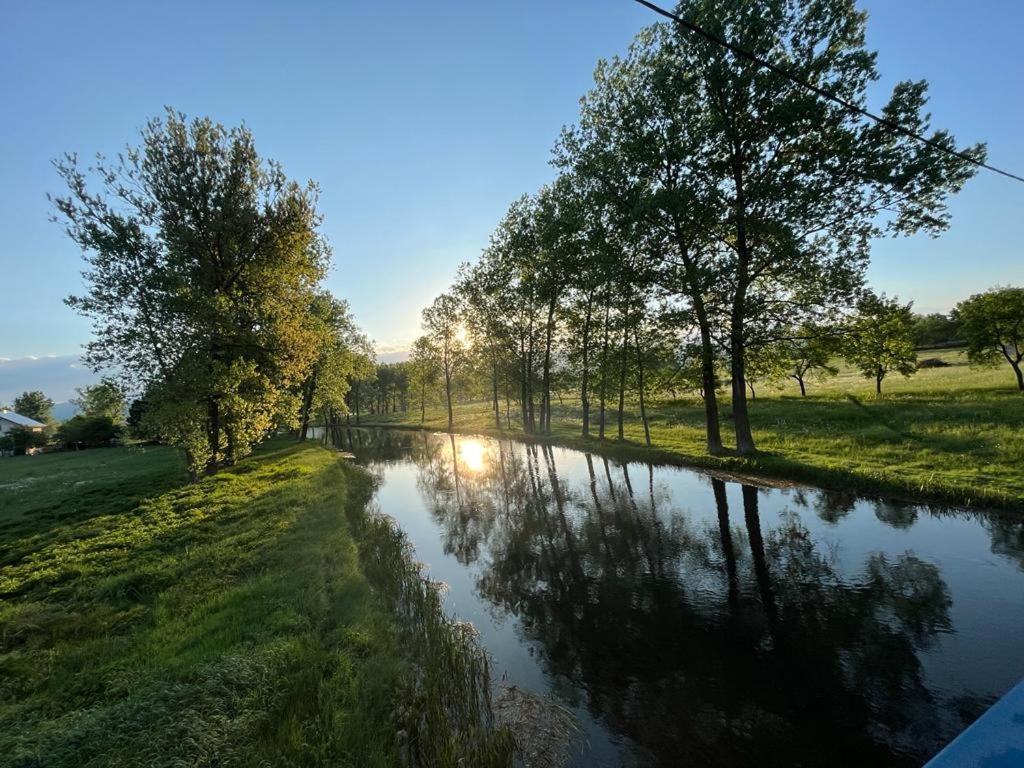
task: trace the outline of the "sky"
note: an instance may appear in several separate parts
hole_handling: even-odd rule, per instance
[[[137,139],[139,127],[167,106],[228,124],[247,123],[262,154],[280,161],[291,177],[320,183],[324,230],[335,252],[327,287],[349,301],[358,320],[384,353],[404,350],[417,334],[419,311],[450,284],[459,263],[476,258],[510,201],[553,178],[549,152],[561,126],[572,122],[597,60],[623,52],[635,32],[656,18],[632,0],[522,0],[516,3],[404,0],[389,2],[192,3],[38,2],[0,0],[0,105],[0,291],[5,319],[0,325],[0,383],[6,361],[23,363],[10,386],[29,386],[30,357],[76,363],[75,356],[89,336],[89,324],[61,303],[65,296],[82,291],[81,255],[51,217],[47,194],[62,191],[50,161],[66,152],[112,154]],[[1024,174],[1024,59],[1018,55],[1024,4],[1018,0],[860,0],[869,14],[868,45],[879,52],[880,82],[872,89],[872,106],[879,106],[897,79],[929,79],[935,124],[952,130],[962,145],[987,140],[990,162]],[[914,300],[917,311],[946,311],[961,298],[994,285],[1024,282],[1024,185],[983,171],[952,203],[953,225],[939,240],[923,236],[878,242],[868,278],[874,289]]]

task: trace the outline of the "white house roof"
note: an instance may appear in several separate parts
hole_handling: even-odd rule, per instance
[[[31,428],[40,427],[45,427],[46,425],[28,417],[23,416],[12,411],[2,411],[0,414],[0,420],[4,420],[22,427],[27,427]]]

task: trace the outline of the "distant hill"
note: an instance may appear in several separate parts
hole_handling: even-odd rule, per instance
[[[79,412],[79,407],[70,402],[60,402],[55,404],[53,410],[53,415],[56,420],[62,422],[71,418]]]

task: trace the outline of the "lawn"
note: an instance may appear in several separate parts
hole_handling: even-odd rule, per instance
[[[643,447],[643,429],[633,402],[628,407],[624,443],[615,442],[603,448],[627,456],[729,469],[812,483],[832,488],[968,505],[1024,509],[1024,396],[1016,390],[1009,366],[992,369],[971,368],[961,350],[926,350],[919,358],[941,358],[949,367],[923,369],[909,379],[898,377],[885,380],[881,397],[874,395],[874,384],[847,368],[824,382],[809,382],[807,397],[801,397],[795,382],[779,382],[757,387],[757,398],[750,403],[751,419],[760,453],[751,459],[709,457],[704,453],[702,404],[695,398],[654,398],[649,407],[653,451]],[[553,409],[553,440],[578,447],[597,448],[597,440],[580,440],[581,414],[577,399],[564,392]],[[455,420],[457,430],[495,433],[488,401],[459,403]],[[367,416],[363,422],[413,426],[420,424],[418,409],[407,413]],[[425,427],[444,429],[445,412],[438,406],[428,408]],[[723,438],[730,441],[729,400],[722,394]],[[615,438],[614,412],[609,414],[608,437]],[[520,433],[513,403],[511,432]]]
[[[415,679],[430,680],[431,658],[415,652],[403,622],[434,626],[436,636],[450,627],[432,601],[426,620],[366,575],[372,570],[407,575],[406,587],[420,576],[408,563],[389,560],[395,552],[408,556],[392,528],[365,510],[374,485],[370,476],[321,446],[279,438],[262,447],[256,456],[197,484],[187,484],[182,458],[170,448],[107,449],[0,460],[0,753],[4,766],[390,766],[396,760],[396,731],[415,728],[402,719],[421,719]],[[458,722],[433,725],[433,740],[464,748]]]

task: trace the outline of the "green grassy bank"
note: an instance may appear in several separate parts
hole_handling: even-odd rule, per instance
[[[882,397],[875,396],[872,384],[847,368],[825,382],[809,382],[807,397],[801,397],[794,381],[758,386],[756,399],[750,403],[752,425],[760,454],[749,459],[707,457],[704,448],[702,403],[697,399],[653,399],[648,408],[653,448],[647,450],[635,403],[629,403],[623,444],[616,441],[615,413],[609,412],[606,444],[580,439],[581,411],[572,393],[563,393],[553,409],[552,440],[565,445],[642,458],[744,472],[864,493],[875,493],[957,504],[1024,509],[1024,396],[1016,390],[1010,368],[972,369],[960,350],[924,351],[920,358],[936,357],[949,363],[948,367],[924,369],[911,378],[886,380]],[[460,403],[455,420],[458,431],[496,433],[488,401]],[[365,417],[363,423],[420,426],[419,411]],[[427,409],[426,427],[442,429],[447,425],[444,410],[437,406]],[[728,397],[724,393],[719,402],[723,413],[723,438],[731,439]],[[522,434],[513,404],[511,429],[504,425],[505,432]],[[592,433],[596,435],[596,402],[592,416]]]
[[[0,460],[0,763],[12,766],[391,766],[410,750],[436,765],[454,765],[461,755],[480,765],[507,762],[508,742],[488,721],[486,660],[440,609],[440,600],[411,564],[404,538],[366,507],[373,490],[371,477],[321,446],[277,439],[237,466],[189,486],[181,458],[168,448],[111,449]],[[431,645],[409,639],[429,633]]]

